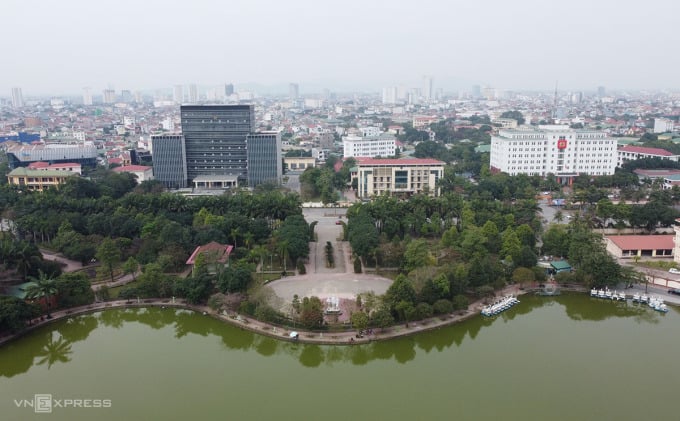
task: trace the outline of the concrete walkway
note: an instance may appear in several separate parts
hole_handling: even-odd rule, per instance
[[[39,319],[17,334],[0,337],[0,346],[42,326],[75,316],[117,308],[164,307],[182,308],[192,310],[242,329],[281,340],[312,344],[335,345],[349,345],[367,343],[379,340],[385,340],[435,329],[462,321],[477,315],[483,306],[483,300],[479,300],[471,304],[467,310],[458,311],[452,314],[444,315],[406,324],[399,324],[383,330],[375,328],[372,335],[365,335],[361,338],[357,338],[355,330],[339,332],[315,332],[297,329],[279,327],[248,317],[228,312],[216,313],[207,306],[187,304],[183,299],[158,298],[142,300],[123,300],[95,303],[90,305],[54,311],[51,319]],[[501,295],[522,293],[515,285],[498,292]],[[297,331],[298,339],[290,338],[291,331]]]

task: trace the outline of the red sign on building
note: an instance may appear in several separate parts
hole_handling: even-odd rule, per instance
[[[561,150],[566,149],[567,147],[567,140],[565,139],[559,139],[557,142],[557,148]]]

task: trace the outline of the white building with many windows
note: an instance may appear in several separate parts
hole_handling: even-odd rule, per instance
[[[536,128],[526,127],[515,129],[499,130],[498,136],[492,136],[490,160],[491,172],[505,172],[511,175],[523,174],[544,176],[550,173],[554,174],[560,182],[566,183],[579,174],[598,175],[612,175],[617,165],[617,144],[616,139],[609,137],[604,132],[591,130],[574,130],[564,125],[549,125]]]
[[[440,190],[435,183],[443,176],[445,163],[434,159],[358,159],[355,176],[358,180],[357,197],[362,198],[368,198],[374,195],[381,195],[385,193],[406,197],[416,194],[425,193],[436,196],[440,195]]]
[[[396,151],[396,140],[394,136],[390,134],[383,133],[376,136],[359,136],[351,135],[343,137],[343,158],[358,157],[365,157],[369,158],[394,156]]]

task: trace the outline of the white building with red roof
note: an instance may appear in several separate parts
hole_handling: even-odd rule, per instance
[[[192,266],[192,273],[199,255],[202,255],[208,272],[211,273],[217,273],[221,267],[226,267],[229,263],[229,258],[234,247],[231,245],[227,245],[212,241],[212,242],[197,247],[186,262],[186,264]]]
[[[125,172],[130,173],[136,176],[138,184],[145,181],[154,179],[153,175],[153,171],[152,167],[148,166],[136,165],[127,165],[113,168],[113,172]]]
[[[610,236],[605,236],[607,251],[613,256],[617,258],[648,257],[662,257],[671,258],[674,254],[674,235],[614,235]]]
[[[443,178],[445,162],[433,159],[384,159],[358,158],[357,163],[357,198],[369,198],[375,195],[381,195],[386,193],[404,197],[408,197],[415,194],[424,193],[435,196],[440,195],[440,190],[437,186],[438,179]]]
[[[37,162],[34,162],[28,165],[28,169],[45,170],[66,171],[82,175],[82,166],[78,163],[63,163],[49,164],[48,162],[41,161]]]
[[[618,166],[622,166],[626,162],[640,159],[651,158],[658,158],[677,162],[679,160],[680,156],[663,149],[631,145],[627,145],[618,149]]]

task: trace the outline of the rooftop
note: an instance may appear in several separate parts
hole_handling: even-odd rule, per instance
[[[197,247],[186,262],[187,265],[193,265],[195,261],[199,254],[204,253],[214,253],[215,261],[219,263],[223,263],[227,262],[228,258],[231,253],[233,249],[233,245],[224,245],[213,241],[205,245],[199,246]]]
[[[617,149],[620,151],[625,152],[645,154],[651,155],[666,156],[674,156],[673,153],[660,148],[654,148],[646,147],[631,145],[627,145]]]
[[[674,235],[620,235],[618,236],[606,236],[605,238],[613,243],[622,250],[647,250],[670,249],[674,249],[674,240],[673,242]]]
[[[441,161],[434,159],[426,158],[420,159],[416,158],[402,159],[386,159],[364,158],[356,158],[358,166],[404,166],[408,165],[412,166],[419,165],[445,165],[445,163]]]

